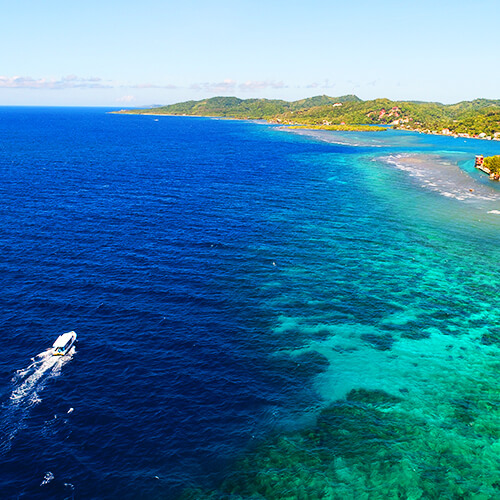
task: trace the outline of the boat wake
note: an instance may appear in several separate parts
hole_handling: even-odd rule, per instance
[[[62,367],[71,360],[75,352],[75,347],[72,347],[67,356],[53,356],[51,348],[37,355],[29,366],[23,369],[17,371],[12,379],[12,391],[9,400],[2,405],[0,412],[0,455],[3,455],[9,451],[13,441],[19,431],[24,425],[24,421],[27,417],[32,407],[41,401],[40,394],[44,388],[48,380],[58,376],[61,372]]]

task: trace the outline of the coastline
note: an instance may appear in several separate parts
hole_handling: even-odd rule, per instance
[[[500,141],[500,136],[490,136],[479,134],[475,134],[471,135],[467,133],[451,133],[444,130],[440,132],[438,131],[434,131],[417,129],[406,127],[395,127],[394,130],[398,130],[417,133],[421,134],[442,136],[454,138],[471,139],[476,139],[490,141]]]
[[[140,115],[157,117],[162,116],[176,117],[207,118],[221,120],[251,121],[269,125],[278,126],[281,130],[299,134],[311,132],[311,134],[324,132],[339,133],[358,133],[362,135],[367,132],[385,132],[389,130],[396,132],[408,132],[421,135],[430,135],[469,140],[473,139],[490,141],[500,141],[500,137],[482,136],[472,136],[466,133],[453,134],[446,130],[441,131],[421,130],[404,126],[400,127],[392,126],[332,124],[331,123],[317,124],[282,123],[281,120],[271,119],[256,119],[215,115],[204,115],[172,114],[152,112],[135,112],[131,110],[121,110],[110,112],[114,114]],[[445,195],[462,200],[479,199],[492,200],[492,192],[484,192],[485,186],[475,180],[457,165],[457,169],[467,176],[474,185],[468,188],[469,192],[465,191],[463,179],[455,178],[458,191],[450,186],[446,189],[431,189]],[[340,136],[327,141],[348,146],[366,146],[376,148],[387,146],[396,146],[396,144],[385,144],[381,141],[374,140],[364,143],[363,139],[357,141],[347,140],[342,140]],[[436,156],[434,162],[423,162],[431,173],[436,166],[434,165],[447,164],[440,161],[440,157]],[[397,162],[391,160],[384,163],[397,165],[400,170],[412,171],[411,166],[401,165],[401,161]],[[425,156],[409,152],[399,156],[399,158],[413,158],[420,157],[425,158],[430,155]],[[438,178],[434,178],[434,172],[430,174],[433,180],[428,182],[429,186],[435,186],[440,182]],[[317,136],[320,141],[327,138]],[[413,171],[410,176],[416,176]]]
[[[317,139],[324,141],[350,146],[365,146],[379,148],[386,146],[397,148],[398,144],[389,144],[384,141],[378,141],[374,139],[365,142],[361,137],[349,134],[342,138],[341,134],[346,132],[353,133],[378,132],[391,130],[395,132],[409,132],[413,134],[420,134],[447,137],[456,139],[460,138],[465,140],[474,139],[492,141],[499,141],[500,137],[472,135],[466,133],[456,134],[450,133],[448,129],[441,131],[422,130],[408,127],[407,125],[402,126],[352,125],[343,124],[339,125],[329,123],[317,124],[283,123],[278,119],[254,119],[242,117],[231,117],[216,115],[205,115],[158,113],[153,109],[149,112],[122,109],[122,110],[109,112],[113,114],[141,115],[157,117],[162,116],[176,117],[207,118],[219,120],[226,120],[249,121],[276,126],[282,130],[309,135],[308,131],[313,137],[317,132]],[[473,198],[478,199],[478,193],[470,195],[475,191],[475,187],[469,187],[470,194],[464,191],[460,196],[456,193],[449,196],[462,200]],[[336,137],[322,137],[318,135],[322,133],[341,133]],[[490,193],[484,193],[480,196],[483,200],[490,199]],[[427,163],[429,171],[433,171],[434,165]],[[470,175],[463,171],[472,182],[476,182]],[[429,184],[433,185],[440,180],[435,179]],[[407,166],[399,170],[413,170]],[[436,164],[441,163],[436,156]],[[456,186],[460,186],[464,182],[460,181]],[[449,195],[450,189],[447,190],[445,196]],[[395,163],[391,160],[384,163]],[[408,152],[408,157],[414,155]],[[480,191],[485,188],[481,186]],[[353,141],[353,137],[358,140]]]
[[[145,113],[143,112],[139,113],[127,110],[121,110],[117,111],[111,111],[107,114],[131,115],[142,116],[158,116],[177,117],[200,118],[208,118],[223,119],[242,120],[246,120],[243,118],[224,117],[217,115],[196,115],[178,114],[156,113]]]
[[[439,131],[424,130],[413,128],[390,125],[358,124],[318,124],[284,123],[273,118],[268,119],[264,118],[237,117],[233,117],[217,115],[203,115],[147,112],[136,112],[133,110],[119,110],[117,111],[110,111],[109,114],[131,115],[154,116],[180,117],[199,118],[207,118],[233,120],[238,120],[264,122],[270,125],[278,125],[284,128],[295,130],[314,130],[348,132],[377,132],[389,130],[396,130],[404,132],[411,132],[419,134],[448,137],[452,138],[475,139],[485,141],[500,142],[500,136],[489,136],[480,134],[456,133],[451,133],[445,130]]]
[[[301,124],[287,124],[275,122],[268,120],[268,123],[273,124],[277,124],[290,129],[298,129],[334,131],[346,131],[369,132],[385,131],[390,129],[405,132],[410,132],[427,135],[444,136],[444,137],[468,139],[475,139],[489,141],[495,141],[500,142],[500,136],[495,137],[489,136],[471,135],[467,133],[454,134],[450,133],[435,131],[415,129],[411,128],[395,127],[390,125],[386,126],[364,124],[356,125],[331,125]]]

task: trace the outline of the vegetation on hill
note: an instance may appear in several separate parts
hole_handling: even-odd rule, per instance
[[[156,114],[179,115],[224,117],[250,119],[271,119],[288,111],[298,112],[338,102],[361,101],[358,97],[351,95],[334,98],[324,95],[291,102],[280,100],[258,99],[241,99],[234,97],[216,97],[199,101],[188,101],[171,105],[156,107],[152,109],[126,110],[125,113],[140,114]]]
[[[258,99],[241,99],[234,97],[216,97],[199,101],[190,101],[144,110],[127,110],[123,113],[205,116],[247,119],[264,119],[274,123],[293,125],[315,125],[323,127],[350,126],[355,129],[367,125],[390,125],[394,127],[431,133],[472,136],[482,135],[500,139],[500,100],[477,99],[472,101],[465,101],[450,105],[433,102],[393,101],[384,98],[364,101],[353,95],[334,97],[323,95],[291,102],[280,100]]]
[[[385,124],[399,128],[439,133],[476,135],[481,134],[488,136],[500,135],[500,101],[493,101],[482,99],[450,105],[445,105],[438,103],[426,103],[406,101],[393,101],[386,99],[376,99],[371,101],[349,102],[344,103],[340,106],[323,105],[303,110],[285,112],[276,119],[284,123],[319,124]]]
[[[484,160],[484,166],[489,169],[492,173],[500,174],[500,155],[496,155],[498,156],[485,157]]]

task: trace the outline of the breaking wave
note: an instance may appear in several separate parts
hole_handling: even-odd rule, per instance
[[[396,154],[383,157],[378,159],[405,172],[416,181],[421,186],[449,198],[453,198],[462,201],[498,201],[500,195],[493,188],[483,185],[476,181],[455,163],[437,155],[423,154],[415,154],[408,153],[404,154]]]

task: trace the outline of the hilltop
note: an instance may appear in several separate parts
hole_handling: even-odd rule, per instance
[[[188,101],[171,105],[139,110],[124,110],[120,113],[135,114],[154,114],[220,117],[244,119],[264,119],[274,123],[290,125],[310,125],[333,128],[342,126],[354,128],[369,125],[389,125],[397,128],[450,135],[490,137],[500,140],[500,100],[479,99],[448,105],[435,102],[405,101],[394,101],[384,98],[365,101],[354,95],[335,97],[321,95],[292,102],[281,100],[259,99],[240,99],[236,97],[217,97],[196,101]]]
[[[196,101],[188,101],[165,106],[161,106],[150,109],[128,110],[123,112],[135,114],[158,114],[200,116],[224,117],[250,119],[270,119],[288,112],[296,112],[309,110],[315,108],[331,105],[337,102],[362,102],[359,98],[353,95],[348,95],[337,98],[322,95],[291,102],[282,100],[258,99],[240,99],[236,97],[217,97]]]

